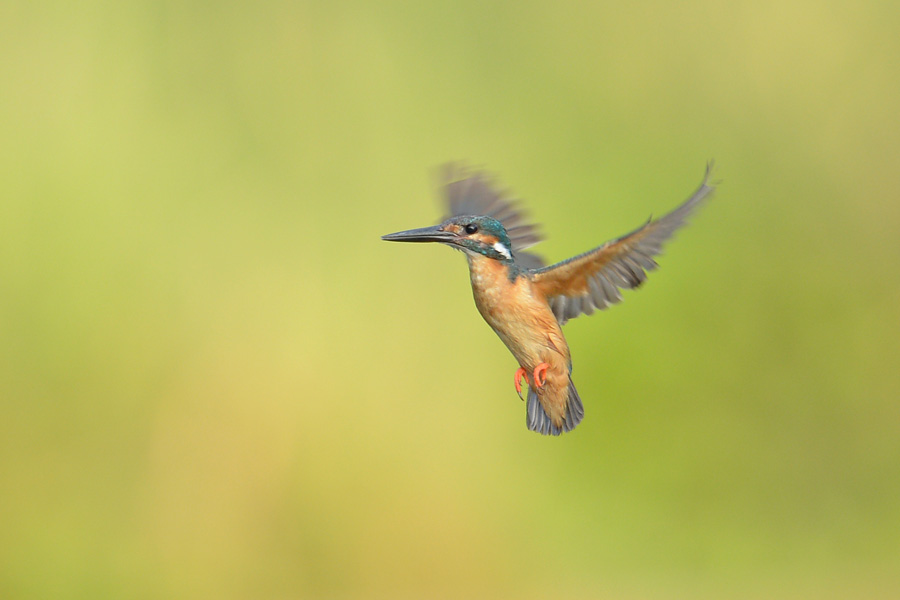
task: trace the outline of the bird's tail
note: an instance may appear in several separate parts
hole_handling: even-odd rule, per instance
[[[568,394],[565,420],[561,427],[557,427],[545,411],[539,400],[536,390],[531,386],[529,386],[527,402],[527,428],[543,435],[556,435],[573,430],[581,421],[584,415],[584,409],[581,399],[573,383],[570,378],[568,386]]]

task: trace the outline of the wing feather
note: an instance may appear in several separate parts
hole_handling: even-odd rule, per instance
[[[621,289],[632,289],[640,286],[647,277],[647,273],[659,267],[654,258],[660,254],[663,245],[686,221],[700,204],[714,192],[714,186],[709,182],[713,163],[709,163],[703,182],[691,197],[670,213],[656,220],[651,220],[629,234],[610,241],[593,250],[559,263],[531,271],[530,275],[537,288],[544,293],[557,319],[562,323],[581,314],[590,314],[596,309],[603,309],[622,300]]]

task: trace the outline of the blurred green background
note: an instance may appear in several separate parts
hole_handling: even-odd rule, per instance
[[[0,598],[896,598],[900,592],[900,342],[900,177],[900,14],[894,2],[518,2],[514,3],[136,2],[14,2],[0,7]],[[660,271],[619,307],[566,325],[587,417],[575,432],[554,440],[530,433],[511,382],[516,363],[474,309],[463,257],[442,247],[383,244],[380,234],[436,222],[434,166],[455,158],[486,166],[523,199],[550,239],[536,248],[553,261],[589,249],[673,207],[695,190],[709,157],[719,162],[720,192],[668,249]]]

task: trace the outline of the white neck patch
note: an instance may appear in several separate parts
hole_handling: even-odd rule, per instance
[[[507,259],[511,259],[512,257],[509,249],[500,242],[499,241],[494,243],[493,248],[496,251]]]

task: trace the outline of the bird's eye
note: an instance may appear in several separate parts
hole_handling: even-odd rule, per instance
[[[478,230],[478,226],[474,224],[469,224],[465,226],[465,230],[467,234],[473,234],[477,232]]]

